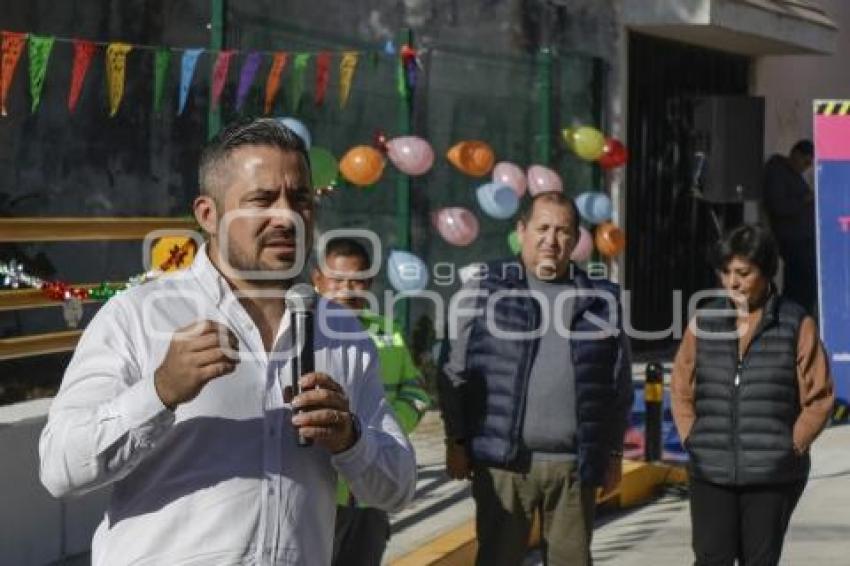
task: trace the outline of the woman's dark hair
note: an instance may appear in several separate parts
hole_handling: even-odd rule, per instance
[[[757,266],[765,278],[772,280],[776,273],[778,264],[778,249],[774,238],[771,232],[760,225],[744,224],[731,230],[716,244],[712,254],[712,263],[714,268],[719,271],[723,270],[734,257],[740,257]]]

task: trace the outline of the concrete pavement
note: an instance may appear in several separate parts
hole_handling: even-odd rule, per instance
[[[781,565],[850,566],[850,425],[826,429],[812,450],[813,465],[809,483],[791,520]],[[686,487],[668,487],[659,499],[637,508],[602,515],[597,520],[593,545],[595,564],[606,566],[681,566],[694,563],[690,545],[691,529]],[[442,434],[438,414],[431,412],[412,436],[420,466],[419,495],[414,506],[393,517],[394,532],[386,556],[387,562],[411,552],[440,535],[465,529],[474,515],[474,508],[465,483],[450,481],[444,476]],[[531,552],[524,566],[536,566],[543,563],[536,552]]]
[[[850,425],[827,429],[816,443],[812,451],[813,465],[808,485],[792,518],[785,544],[781,566],[847,566],[850,562]],[[652,503],[637,509],[602,518],[596,526],[593,545],[594,563],[598,566],[681,566],[693,563],[690,541],[691,531],[686,489],[668,488],[664,496]],[[534,555],[526,562],[526,566],[542,564],[538,556]]]
[[[444,432],[441,419],[437,411],[428,411],[410,437],[416,451],[418,474],[416,498],[409,507],[391,517],[393,535],[389,542],[384,558],[385,563],[410,553],[437,537],[460,527],[474,517],[474,506],[470,493],[469,483],[449,479],[445,472]]]

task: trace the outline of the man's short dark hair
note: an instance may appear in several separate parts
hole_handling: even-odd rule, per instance
[[[249,119],[235,121],[219,131],[217,135],[204,146],[199,161],[199,181],[201,194],[220,197],[219,191],[220,187],[216,182],[224,173],[220,168],[232,151],[242,146],[255,145],[277,147],[284,151],[296,152],[304,158],[309,170],[309,156],[303,140],[289,128],[272,118]]]
[[[352,238],[334,238],[329,241],[325,248],[325,258],[329,258],[333,256],[352,257],[358,257],[362,262],[363,270],[369,270],[371,267],[371,259],[366,247],[356,240]]]
[[[753,224],[744,224],[729,231],[716,245],[712,255],[712,263],[714,268],[719,271],[723,271],[734,257],[739,257],[757,266],[764,277],[770,280],[776,275],[778,263],[778,251],[776,242],[771,232],[762,226]]]
[[[538,194],[530,198],[524,198],[521,204],[517,220],[527,225],[531,218],[534,208],[536,202],[547,202],[552,203],[566,207],[570,209],[574,223],[574,231],[577,236],[579,232],[580,218],[578,210],[574,201],[563,193],[559,191],[551,191]]]
[[[791,150],[791,154],[798,153],[805,156],[810,157],[814,157],[814,146],[812,141],[807,139],[801,139],[796,142],[793,146]]]

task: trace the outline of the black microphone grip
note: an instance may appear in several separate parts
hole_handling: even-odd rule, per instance
[[[297,396],[302,391],[298,380],[304,375],[314,372],[315,364],[314,355],[313,312],[309,311],[298,311],[292,313],[293,344],[295,344],[296,355],[291,366],[291,384],[293,396]],[[307,447],[313,444],[312,440],[298,433],[297,444],[301,447]],[[302,413],[302,409],[296,409],[295,414]]]

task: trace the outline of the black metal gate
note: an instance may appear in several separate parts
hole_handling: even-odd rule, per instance
[[[690,98],[699,95],[742,95],[747,93],[750,61],[747,57],[695,47],[632,33],[629,38],[628,125],[627,139],[631,155],[627,175],[627,223],[626,288],[632,291],[630,318],[633,327],[645,331],[667,330],[673,320],[675,290],[682,290],[683,308],[693,292],[713,286],[716,280],[706,261],[706,249],[716,238],[707,204],[694,198],[691,189],[693,154],[696,142]],[[740,221],[742,214],[741,205],[715,205],[715,211],[723,217],[725,226]],[[672,347],[671,340],[664,343],[633,340],[636,351],[657,350]]]

